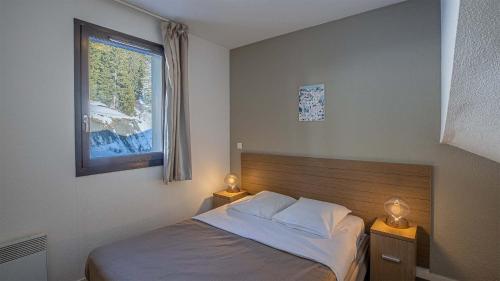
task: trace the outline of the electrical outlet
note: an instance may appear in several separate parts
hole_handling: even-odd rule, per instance
[[[239,142],[237,144],[237,148],[238,150],[242,150],[243,148],[243,143]]]

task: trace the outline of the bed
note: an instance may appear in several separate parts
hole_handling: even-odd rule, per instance
[[[91,252],[86,263],[86,277],[88,281],[131,280],[338,280],[363,280],[367,270],[367,257],[368,239],[365,230],[377,215],[384,214],[381,208],[384,199],[390,196],[403,196],[414,205],[415,221],[421,225],[419,251],[417,258],[422,265],[429,261],[425,242],[427,237],[426,213],[431,179],[431,170],[429,166],[341,160],[254,154],[242,154],[242,186],[253,194],[266,189],[298,198],[302,196],[324,201],[338,202],[354,211],[349,216],[362,224],[339,225],[339,235],[333,235],[332,241],[322,241],[310,235],[249,215],[229,210],[227,205],[196,216],[188,220],[135,237],[100,247]],[[361,203],[351,200],[356,197]],[[375,186],[376,190],[366,190]]]
[[[366,234],[362,234],[356,244],[353,260],[343,259],[349,264],[341,269],[342,279],[338,279],[336,274],[328,266],[313,260],[290,253],[240,235],[233,232],[239,232],[233,228],[255,228],[262,232],[279,235],[287,231],[284,227],[280,233],[252,222],[260,218],[228,211],[225,205],[216,209],[177,224],[165,227],[140,236],[110,244],[96,249],[88,257],[86,268],[86,279],[91,281],[126,280],[284,280],[323,280],[327,281],[344,280],[362,280],[366,271],[368,239]],[[221,224],[233,222],[232,232],[210,225],[218,223],[221,215],[230,218]]]

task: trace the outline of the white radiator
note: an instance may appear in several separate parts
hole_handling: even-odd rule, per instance
[[[47,237],[45,234],[41,234],[6,243],[0,244],[0,281],[47,281],[47,276],[46,259]]]

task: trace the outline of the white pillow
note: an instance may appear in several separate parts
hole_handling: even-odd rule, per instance
[[[352,211],[341,205],[301,197],[298,201],[289,207],[275,215],[272,219],[289,227],[316,234],[324,238],[331,238],[336,225]]]
[[[296,199],[285,195],[268,191],[261,191],[251,198],[252,199],[241,201],[237,201],[229,204],[229,208],[243,213],[249,214],[267,219],[271,219],[276,213],[286,208],[295,202],[296,202]]]

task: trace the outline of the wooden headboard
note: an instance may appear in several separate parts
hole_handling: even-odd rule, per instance
[[[341,204],[352,210],[354,215],[362,217],[368,229],[377,217],[385,215],[383,204],[388,199],[395,196],[403,198],[410,206],[410,214],[408,219],[419,226],[417,234],[417,265],[425,267],[429,266],[429,237],[431,229],[431,201],[432,167],[421,165],[344,160],[248,153],[241,153],[241,162],[242,188],[253,194],[263,190],[270,190],[297,198],[302,196],[309,198]]]

